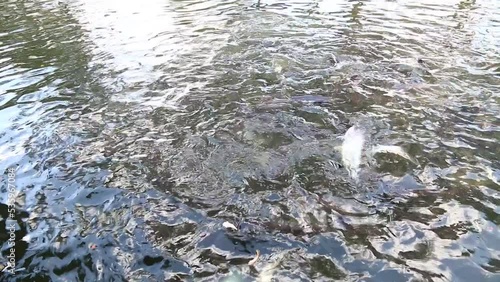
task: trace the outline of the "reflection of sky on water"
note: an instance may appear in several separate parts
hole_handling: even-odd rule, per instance
[[[117,0],[103,1],[95,1],[81,1],[79,8],[80,12],[77,15],[87,31],[91,40],[97,47],[94,51],[95,61],[104,62],[109,68],[119,72],[127,70],[127,78],[130,82],[143,80],[146,73],[151,73],[153,67],[159,61],[164,59],[155,53],[154,37],[162,33],[175,32],[174,19],[166,13],[165,1],[154,0],[136,1],[121,1]],[[175,44],[168,45],[172,52],[163,54],[165,56],[172,56],[173,52],[185,47],[180,41]]]
[[[165,97],[151,97],[143,100],[147,83],[152,83],[164,76],[174,76],[191,64],[210,63],[210,59],[217,47],[223,44],[229,35],[222,31],[225,27],[225,19],[231,18],[211,9],[216,5],[223,6],[223,4],[208,1],[201,3],[149,0],[142,1],[81,1],[78,15],[91,40],[95,44],[94,55],[94,62],[105,65],[104,68],[113,74],[103,73],[103,81],[108,77],[107,85],[121,94],[112,98],[127,102],[145,102],[149,105],[158,106],[165,103]],[[191,85],[173,85],[164,96],[168,96],[167,100],[174,102],[189,92],[190,87],[200,87],[196,82]]]

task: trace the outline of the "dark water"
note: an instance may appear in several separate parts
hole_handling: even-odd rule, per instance
[[[249,1],[151,0],[135,1],[63,0],[59,1],[2,0],[0,6],[0,169],[2,173],[0,237],[4,266],[10,258],[9,236],[15,236],[15,275],[4,270],[0,281],[255,281],[500,281],[500,39],[500,2],[495,0],[403,1]],[[379,144],[401,146],[415,162],[393,154],[377,154],[374,162],[362,164],[359,182],[353,181],[341,163],[340,138],[354,123],[363,126],[369,139],[367,146]],[[222,225],[225,220],[239,226],[239,232],[226,231]],[[247,266],[257,250],[262,254],[254,267]],[[9,216],[8,201],[15,201],[16,212]],[[13,222],[16,231],[8,233]]]

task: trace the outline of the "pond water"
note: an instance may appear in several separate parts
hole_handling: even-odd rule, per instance
[[[132,1],[110,0],[5,0],[0,2],[0,143],[1,201],[0,242],[2,246],[2,281],[474,281],[500,281],[500,2],[495,0],[447,1],[413,0],[360,1],[300,0],[285,1],[267,0],[154,0]],[[364,144],[355,175],[346,165],[344,152],[359,151],[355,144]],[[353,143],[343,137],[353,125],[362,138]],[[224,221],[237,225],[238,231],[224,229]],[[7,264],[13,247],[15,271]],[[260,257],[253,266],[248,265],[258,249]],[[366,153],[378,146],[393,148]]]

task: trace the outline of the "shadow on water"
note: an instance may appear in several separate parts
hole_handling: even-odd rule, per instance
[[[16,222],[15,240],[16,274],[3,272],[0,281],[170,281],[192,280],[265,281],[290,279],[300,281],[495,281],[499,279],[499,183],[498,66],[500,47],[494,39],[500,28],[496,15],[500,8],[494,1],[458,1],[454,4],[412,1],[406,3],[367,1],[171,1],[148,0],[144,2],[98,1],[7,1],[0,3],[0,170],[6,185],[8,168],[16,168],[14,198],[2,185],[0,212],[2,263],[7,265],[9,249],[9,223]],[[388,152],[376,154],[371,162],[363,158],[359,181],[352,180],[342,163],[341,138],[353,124],[361,125],[367,136],[367,149],[378,144],[401,146],[414,161]],[[9,219],[7,202],[15,200],[16,214]],[[224,220],[239,226],[237,232],[224,229]],[[258,249],[261,257],[253,267],[247,265]]]

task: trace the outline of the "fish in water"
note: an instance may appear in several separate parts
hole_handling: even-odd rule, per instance
[[[347,169],[350,175],[354,180],[358,180],[358,176],[360,168],[363,147],[365,142],[364,132],[356,126],[352,126],[354,127],[349,128],[345,134],[343,142],[341,148],[342,157],[342,161],[344,165]]]
[[[225,227],[227,229],[234,230],[232,231],[236,231],[239,229],[236,226],[231,223],[230,223],[226,221],[227,222],[225,222],[222,224],[224,228]]]
[[[376,145],[371,148],[370,154],[370,158],[376,154],[379,153],[389,153],[393,154],[398,155],[412,162],[418,166],[418,162],[414,159],[406,152],[404,150],[402,147],[393,145]]]
[[[387,153],[400,156],[418,165],[418,162],[409,155],[402,147],[394,145],[377,145],[364,149],[366,141],[365,140],[365,133],[362,129],[355,125],[348,129],[343,138],[343,142],[340,148],[342,156],[342,162],[348,171],[350,176],[357,182],[359,179],[359,172],[363,157],[364,155],[371,163],[374,156],[379,153]]]

